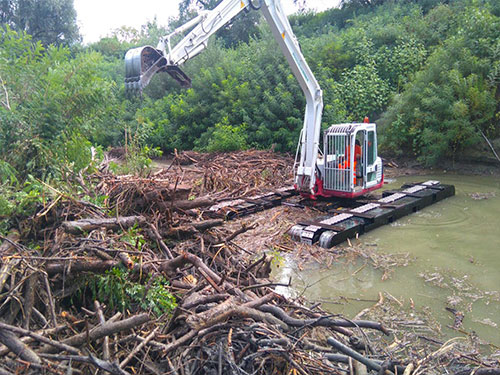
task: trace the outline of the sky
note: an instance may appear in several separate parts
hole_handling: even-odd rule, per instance
[[[167,25],[169,17],[178,15],[178,6],[179,0],[74,0],[74,5],[77,12],[77,19],[84,42],[89,43],[96,42],[102,37],[109,35],[112,31],[122,26],[129,26],[137,28],[156,17],[160,25]],[[335,6],[339,0],[306,0],[306,7],[317,11],[321,11]],[[293,0],[281,0],[287,14],[294,13],[297,9],[293,4]]]

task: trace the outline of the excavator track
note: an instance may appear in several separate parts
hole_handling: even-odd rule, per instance
[[[438,181],[431,180],[426,182],[402,185],[401,189],[384,191],[382,197],[376,198],[354,200],[320,201],[314,202],[315,208],[324,211],[324,215],[312,220],[303,220],[294,225],[288,232],[293,240],[311,245],[316,244],[325,248],[330,248],[347,240],[394,221],[454,195],[456,190],[453,185],[442,184]],[[283,188],[277,191],[248,198],[244,198],[223,202],[205,209],[202,215],[214,218],[222,218],[228,220],[241,217],[284,204],[303,207],[301,204],[286,202],[298,193],[292,188]],[[311,201],[304,201],[304,204],[311,204]]]
[[[269,193],[254,196],[247,198],[243,198],[221,202],[203,211],[203,216],[214,218],[222,218],[226,220],[242,217],[261,211],[275,207],[282,204],[287,199],[297,194],[296,190],[292,187],[285,187]]]

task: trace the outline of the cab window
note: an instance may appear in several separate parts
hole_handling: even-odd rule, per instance
[[[367,154],[368,164],[370,165],[375,163],[376,155],[376,145],[375,132],[373,131],[368,131],[368,137]]]

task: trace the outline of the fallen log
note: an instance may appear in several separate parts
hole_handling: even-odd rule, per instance
[[[367,366],[370,370],[381,371],[381,365],[365,357],[338,341],[331,337],[326,340],[331,346],[359,362]]]
[[[45,335],[54,334],[62,331],[66,329],[68,327],[65,325],[60,325],[55,328],[51,328],[37,331],[32,333],[34,333],[45,337]],[[0,358],[5,355],[9,353],[9,348],[4,345],[0,345]],[[36,340],[34,338],[29,336],[25,336],[20,339],[24,344],[28,344]]]
[[[16,355],[23,360],[29,363],[41,364],[41,360],[39,356],[17,337],[13,332],[0,327],[0,342],[10,349]]]
[[[64,273],[69,274],[81,272],[86,272],[103,273],[119,265],[121,261],[110,260],[106,261],[100,260],[76,260],[78,261],[66,262],[61,263],[59,262],[49,263],[45,266],[45,270],[49,276],[60,273]]]
[[[224,220],[218,219],[213,220],[207,220],[199,222],[192,222],[187,225],[176,227],[169,228],[168,230],[163,233],[166,237],[171,237],[181,239],[190,237],[194,235],[200,231],[204,231],[213,227],[222,225]]]
[[[214,219],[212,220],[206,220],[198,222],[191,222],[190,225],[194,227],[196,229],[200,231],[206,230],[216,226],[220,226],[225,222],[221,219]]]
[[[94,303],[95,312],[96,312],[99,319],[99,323],[102,325],[106,323],[106,322],[100,303],[96,300]],[[108,360],[110,359],[109,338],[108,336],[105,336],[103,340],[103,347],[102,352],[103,350],[103,356],[104,360]]]
[[[256,224],[252,225],[250,225],[242,224],[242,227],[231,234],[223,241],[225,242],[229,242],[235,239],[235,238],[241,234],[242,234],[249,230],[255,229],[257,226]]]
[[[245,318],[251,318],[256,321],[261,321],[278,326],[285,331],[289,328],[284,322],[270,314],[259,311],[257,307],[265,303],[267,303],[275,297],[275,294],[271,293],[263,297],[252,300],[243,304],[232,296],[223,302],[208,310],[188,316],[186,320],[187,325],[198,331],[215,325],[234,316],[237,316]]]
[[[167,245],[163,242],[162,238],[156,226],[150,223],[149,226],[150,230],[148,231],[147,232],[149,236],[155,240],[160,248],[162,249],[169,259],[173,259],[173,256],[170,250]]]
[[[215,204],[215,200],[205,197],[201,198],[197,198],[192,200],[181,200],[172,202],[172,206],[174,209],[183,210],[187,210],[195,208],[205,207],[210,206]]]
[[[197,306],[220,301],[225,300],[231,296],[226,293],[222,294],[202,295],[195,292],[185,298],[182,304],[182,309],[189,309]]]
[[[320,326],[325,327],[355,327],[375,329],[380,331],[389,336],[389,333],[383,325],[377,322],[360,320],[354,321],[339,319],[331,319],[327,317],[321,317],[314,319],[297,319],[289,316],[284,310],[279,307],[270,305],[263,305],[258,308],[264,312],[269,312],[289,325],[297,327],[307,326],[312,327],[316,327]]]
[[[332,362],[338,362],[348,364],[349,362],[349,357],[351,356],[340,354],[325,354],[325,358]],[[399,374],[403,374],[406,369],[406,366],[396,365],[397,370]],[[373,362],[381,366],[382,366],[383,362],[384,361],[373,359],[369,359]],[[362,362],[354,361],[355,362],[361,363]]]
[[[144,338],[144,340],[140,342],[140,344],[135,347],[128,355],[124,360],[120,362],[120,367],[125,367],[136,354],[140,352],[140,350],[150,342],[155,336],[160,327],[156,327],[148,336]]]
[[[94,341],[119,332],[129,330],[135,327],[142,325],[150,320],[149,316],[146,312],[117,322],[107,321],[105,323],[95,327],[89,331],[72,336],[62,341],[63,344],[77,347],[77,346],[85,344],[87,340]],[[40,353],[54,353],[54,348],[46,346],[40,349]]]
[[[64,351],[75,354],[79,354],[81,352],[77,348],[58,342],[36,333],[29,330],[10,325],[0,322],[0,330],[4,330],[30,337],[40,342],[47,344]],[[26,344],[20,340],[18,341],[25,346]]]
[[[132,216],[128,217],[124,217],[100,219],[94,218],[83,219],[75,221],[62,222],[61,226],[66,233],[77,235],[97,229],[101,228],[105,228],[112,231],[125,230],[136,225],[138,226],[142,226],[146,223],[146,219],[142,216]]]

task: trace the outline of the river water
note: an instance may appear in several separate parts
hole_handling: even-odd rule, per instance
[[[292,287],[281,291],[290,295],[303,295],[312,301],[321,301],[324,309],[351,317],[361,310],[374,304],[378,299],[379,292],[386,292],[399,301],[413,301],[415,309],[426,309],[441,325],[443,334],[448,337],[461,334],[447,326],[454,324],[454,316],[444,308],[451,307],[464,313],[463,330],[476,333],[480,338],[500,347],[500,178],[448,175],[438,175],[403,177],[391,180],[384,188],[399,188],[404,182],[416,182],[436,179],[443,183],[455,185],[456,195],[409,216],[401,218],[396,222],[368,233],[353,241],[353,245],[373,249],[378,253],[392,254],[394,258],[403,259],[407,256],[411,259],[406,266],[397,267],[388,279],[383,280],[383,272],[362,260],[344,260],[327,268],[315,262],[299,269],[290,256],[285,255],[284,265],[277,273],[277,278],[285,282],[292,276]]]

